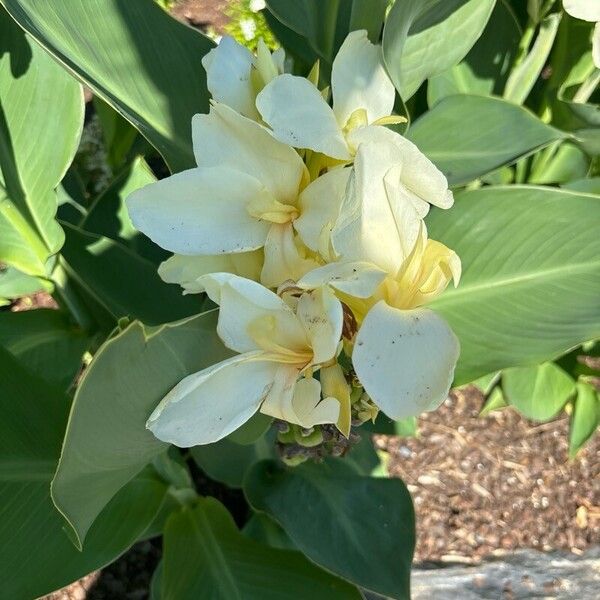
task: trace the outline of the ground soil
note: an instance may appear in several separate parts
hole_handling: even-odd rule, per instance
[[[538,424],[527,421],[510,408],[483,417],[477,417],[483,401],[480,394],[473,388],[455,392],[438,411],[425,415],[419,420],[419,438],[376,437],[376,445],[390,454],[389,468],[391,475],[401,477],[408,486],[414,501],[417,518],[417,536],[416,561],[476,562],[483,557],[522,548],[534,548],[546,551],[562,548],[578,555],[600,540],[600,436],[596,436],[573,462],[568,460],[568,421],[566,417],[547,424]],[[151,575],[160,558],[160,543],[153,541],[139,544],[112,565],[50,596],[45,600],[142,600],[147,598]],[[228,0],[182,0],[173,8],[175,16],[202,30],[211,25],[218,33],[227,21],[222,11]],[[11,310],[20,310],[54,305],[50,297],[39,295],[33,299],[19,301]]]

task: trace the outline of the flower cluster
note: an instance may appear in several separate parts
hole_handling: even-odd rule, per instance
[[[407,139],[385,126],[403,120],[392,114],[396,93],[383,65],[381,47],[370,43],[364,30],[349,33],[333,64],[330,92],[319,88],[318,64],[307,78],[285,73],[283,51],[271,52],[260,43],[256,55],[227,37],[202,60],[213,99],[209,114],[197,114],[191,123],[196,167],[143,188],[130,196],[128,206],[133,223],[159,245],[175,254],[158,270],[165,281],[180,284],[186,293],[205,293],[220,306],[217,331],[224,344],[238,354],[182,380],[160,403],[146,425],[158,438],[184,447],[218,441],[241,426],[258,411],[278,419],[280,442],[306,447],[352,438],[351,428],[376,417],[379,409],[395,420],[438,407],[448,393],[459,351],[458,341],[445,320],[423,306],[460,277],[460,260],[453,251],[428,237],[424,219],[432,205],[447,210],[454,201],[443,174]]]

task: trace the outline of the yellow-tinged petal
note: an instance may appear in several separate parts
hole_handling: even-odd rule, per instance
[[[181,447],[190,447],[195,445],[213,443],[218,441],[244,424],[258,409],[271,388],[279,366],[273,363],[261,359],[261,353],[254,352],[243,354],[221,362],[185,378],[170,391],[156,408],[148,420],[146,427],[152,431],[157,438]]]
[[[345,437],[349,436],[351,425],[351,408],[350,387],[346,380],[341,366],[337,363],[333,365],[324,367],[320,369],[320,379],[323,396],[336,399],[340,403],[339,417],[335,425]]]
[[[182,286],[185,294],[190,293],[200,293],[205,291],[203,286],[197,281],[201,276],[217,272],[226,272],[236,274],[249,279],[258,280],[263,262],[263,254],[261,250],[236,254],[226,254],[202,256],[189,256],[176,254],[160,264],[158,271],[160,277],[167,283],[176,283]]]
[[[447,396],[453,377],[454,370],[459,354],[458,340],[446,322],[432,311],[426,309],[404,310],[393,308],[381,301],[369,311],[357,335],[352,360],[359,380],[375,404],[392,419],[401,419],[437,408]]]

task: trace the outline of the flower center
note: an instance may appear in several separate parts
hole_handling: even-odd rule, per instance
[[[263,189],[262,193],[251,200],[246,207],[249,214],[253,217],[259,220],[267,221],[278,224],[284,224],[292,221],[299,216],[299,211],[294,205],[281,203],[267,190]]]

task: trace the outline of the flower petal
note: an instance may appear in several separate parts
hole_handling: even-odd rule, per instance
[[[255,120],[261,119],[255,104],[255,95],[250,77],[254,58],[249,50],[229,36],[224,36],[218,46],[214,48],[202,58],[202,64],[207,74],[207,86],[214,100],[227,105],[245,117]]]
[[[262,413],[306,428],[310,428],[317,424],[334,423],[338,421],[340,406],[338,401],[332,398],[321,400],[321,387],[319,382],[312,378],[306,378],[298,379],[299,374],[297,370],[291,367],[281,367],[277,374],[273,385],[260,409]]]
[[[217,333],[227,347],[241,353],[259,349],[251,327],[263,325],[265,336],[270,336],[271,341],[286,348],[297,349],[306,348],[307,339],[301,324],[291,308],[278,296],[259,283],[229,273],[217,273],[203,276],[199,282],[204,285],[210,298],[220,306]]]
[[[133,224],[160,246],[172,252],[187,255],[212,255],[230,252],[243,252],[263,247],[270,224],[256,220],[248,214],[246,206],[253,198],[266,192],[261,183],[251,176],[223,166],[207,169],[191,169],[148,185],[132,193],[127,200],[127,205]]]
[[[258,280],[263,262],[263,254],[261,250],[234,254],[226,254],[202,256],[188,256],[176,254],[160,264],[158,270],[159,275],[166,283],[176,283],[184,287],[184,294],[191,293],[200,293],[205,291],[203,286],[197,280],[201,277],[210,273],[221,272],[233,273],[252,280]]]
[[[395,145],[398,150],[398,163],[402,165],[401,181],[407,193],[411,195],[417,208],[419,202],[426,202],[442,208],[450,208],[453,203],[453,194],[449,191],[447,179],[439,169],[420,151],[416,145],[401,135],[385,127],[379,126],[369,126],[356,129],[349,134],[349,140],[350,144],[357,147],[361,144],[369,142],[381,143],[386,142]]]
[[[340,213],[340,217],[332,233],[332,246],[343,262],[371,262],[392,275],[398,270],[418,234],[420,221],[419,213],[411,199],[406,196],[399,187],[391,185],[387,174],[396,172],[400,165],[397,148],[392,144],[384,142],[377,143],[369,142],[360,145],[355,158],[354,172],[349,181],[348,189]]]
[[[157,438],[181,447],[185,447],[216,442],[241,426],[256,412],[271,388],[278,368],[277,364],[260,359],[260,353],[247,353],[221,362],[204,370],[186,377],[168,393],[151,415],[146,425]]]
[[[346,160],[351,158],[343,135],[332,110],[323,98],[319,90],[305,78],[284,74],[269,83],[257,96],[256,104],[265,122],[272,128],[275,138],[296,148],[307,148],[334,158]]]
[[[330,233],[339,215],[340,208],[343,201],[351,169],[347,168],[336,168],[319,177],[303,190],[299,199],[300,216],[294,222],[294,227],[307,247],[316,252],[320,252],[325,257],[329,256]]]
[[[573,17],[579,19],[587,21],[596,22],[600,22],[600,3],[596,0],[563,0],[564,10]]]
[[[368,313],[357,335],[352,360],[359,379],[374,402],[392,419],[401,419],[437,408],[447,396],[453,377],[454,370],[459,354],[458,340],[446,322],[432,311],[425,309],[405,311],[393,308],[380,301]]]
[[[386,272],[371,263],[361,262],[341,262],[328,264],[311,271],[298,281],[298,286],[304,289],[314,289],[326,285],[330,286],[348,295],[359,298],[367,298],[372,295],[386,276]]]
[[[341,336],[343,323],[343,310],[340,302],[329,288],[321,287],[311,292],[305,293],[299,299],[296,310],[297,315],[306,332],[310,345],[313,350],[313,359],[312,364],[316,365],[327,362],[336,356]]]
[[[359,109],[365,109],[369,123],[390,115],[393,109],[395,97],[395,89],[384,67],[381,46],[373,44],[369,41],[365,30],[351,32],[342,45],[333,63],[332,79],[333,108],[339,124],[343,127],[354,112]]]
[[[279,202],[291,204],[296,201],[306,169],[301,158],[293,148],[276,140],[264,127],[255,122],[240,115],[224,104],[213,103],[209,114],[198,114],[192,118],[192,133],[194,152],[198,166],[203,167],[227,166],[250,175],[261,182]]]
[[[265,286],[274,288],[288,280],[297,281],[306,273],[318,266],[316,261],[306,256],[305,248],[303,249],[300,241],[295,238],[293,227],[291,223],[272,225],[266,238],[264,249],[264,263],[261,275],[261,281]]]

